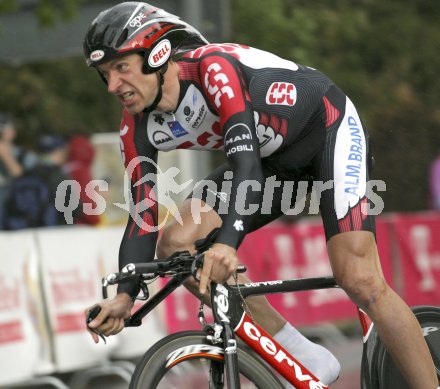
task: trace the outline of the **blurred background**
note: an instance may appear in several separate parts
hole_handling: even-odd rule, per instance
[[[202,31],[210,41],[238,42],[269,50],[284,57],[321,70],[330,76],[355,102],[373,138],[373,147],[376,158],[376,176],[387,182],[387,191],[383,194],[386,211],[408,211],[427,209],[429,202],[428,172],[430,164],[439,153],[440,137],[440,79],[436,76],[439,65],[440,2],[433,0],[386,1],[372,0],[317,0],[312,2],[303,0],[228,0],[212,1],[190,0],[164,0],[151,2],[183,17]],[[67,135],[80,129],[92,134],[117,131],[120,119],[119,103],[106,93],[104,85],[94,71],[87,68],[82,57],[82,38],[87,27],[99,11],[118,2],[102,0],[2,0],[0,4],[0,40],[1,82],[0,110],[13,114],[17,122],[19,142],[31,148],[40,134],[50,131]]]
[[[94,70],[88,69],[82,56],[82,38],[89,24],[100,11],[120,2],[105,0],[0,0],[0,126],[14,126],[13,145],[10,153],[1,145],[0,186],[35,166],[35,159],[53,160],[72,176],[85,180],[96,179],[107,181],[108,187],[100,192],[107,201],[106,212],[101,217],[84,220],[82,215],[73,215],[76,225],[57,229],[33,228],[7,228],[20,231],[0,233],[0,258],[5,264],[0,274],[0,367],[0,387],[40,385],[46,387],[127,387],[125,371],[130,371],[132,362],[156,339],[166,332],[198,325],[187,321],[186,304],[177,301],[184,313],[164,309],[147,323],[150,329],[148,336],[140,334],[117,341],[106,349],[94,347],[84,332],[82,310],[99,297],[99,279],[104,273],[115,270],[118,248],[127,214],[112,203],[124,201],[124,173],[119,151],[118,129],[121,116],[120,103],[107,94],[105,86]],[[437,75],[440,64],[440,2],[433,0],[314,0],[164,0],[149,2],[180,16],[200,30],[212,42],[235,42],[260,48],[322,71],[338,84],[356,105],[371,135],[375,164],[373,178],[385,181],[386,191],[380,193],[386,207],[378,224],[383,243],[380,248],[390,282],[410,304],[439,304],[440,266],[440,92],[440,79]],[[267,270],[277,261],[295,277],[329,272],[321,228],[316,216],[302,215],[272,229],[264,237],[269,243],[259,251],[260,257],[252,278],[267,277]],[[355,310],[342,312],[331,320],[312,313],[314,297],[309,295],[311,303],[300,310],[300,301],[274,301],[308,335],[325,343],[346,363],[337,388],[358,389],[361,343]],[[159,163],[163,171],[170,166],[180,166],[183,172],[177,177],[179,182],[201,179],[224,158],[221,153],[199,153],[194,158],[189,150],[162,154]],[[92,379],[111,376],[116,370],[106,370],[109,361],[119,360],[120,375],[97,384]],[[255,245],[251,235],[241,252],[253,258],[257,254],[250,249]],[[28,356],[18,365],[7,359],[11,352]],[[67,285],[74,291],[68,298],[57,290]],[[52,152],[61,148],[65,151],[61,163]],[[6,162],[12,152],[19,166]],[[76,361],[72,360],[74,343],[78,346]],[[78,153],[87,166],[78,168]],[[89,294],[79,287],[83,283],[91,288]],[[140,349],[133,339],[145,339]],[[22,326],[10,326],[27,317]],[[74,267],[86,262],[93,267]],[[340,305],[339,296],[331,304]],[[410,287],[419,287],[417,294]],[[41,376],[48,379],[39,384]]]

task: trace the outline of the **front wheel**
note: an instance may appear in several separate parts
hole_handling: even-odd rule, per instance
[[[130,389],[212,389],[227,388],[226,380],[223,386],[223,375],[224,361],[223,348],[210,342],[206,338],[207,333],[200,331],[187,331],[170,335],[160,340],[148,350],[137,365],[130,384]],[[275,389],[284,387],[264,362],[238,340],[237,352],[240,377],[240,385],[242,389],[258,388],[263,389],[271,388]]]

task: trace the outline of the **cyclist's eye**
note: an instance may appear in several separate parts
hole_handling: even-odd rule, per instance
[[[128,65],[125,63],[121,63],[117,65],[117,70],[120,72],[124,72],[128,69]]]

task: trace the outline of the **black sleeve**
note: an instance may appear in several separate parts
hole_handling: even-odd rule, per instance
[[[135,130],[129,130],[121,139],[121,145],[126,171],[126,179],[129,183],[130,190],[126,200],[129,206],[129,216],[119,251],[119,266],[120,270],[129,263],[146,262],[154,260],[156,246],[158,235],[158,211],[156,179],[157,169],[157,150],[148,140],[145,121],[135,117]],[[125,292],[134,297],[138,294],[139,290],[137,283],[127,283],[118,285],[118,293]]]
[[[238,248],[252,224],[253,217],[258,214],[255,207],[260,207],[263,193],[264,178],[262,170],[258,139],[256,133],[251,107],[249,105],[244,112],[236,114],[228,120],[223,129],[224,143],[224,150],[233,173],[231,193],[229,199],[228,213],[223,219],[223,223],[218,236],[216,242],[223,243]]]
[[[224,53],[213,53],[201,59],[199,67],[203,91],[212,106],[218,113],[221,125],[225,152],[233,173],[231,193],[229,197],[228,214],[223,217],[223,223],[216,241],[238,248],[250,228],[253,218],[256,214],[255,207],[259,207],[262,199],[263,172],[262,171],[258,140],[252,107],[246,85],[243,79],[239,63],[235,58]]]

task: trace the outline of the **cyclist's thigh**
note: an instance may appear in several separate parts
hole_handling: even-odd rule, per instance
[[[327,102],[326,111],[338,112],[338,119],[326,128],[326,141],[323,151],[314,159],[315,169],[315,180],[326,183],[321,195],[320,202],[320,208],[327,240],[338,233],[353,231],[369,231],[375,233],[375,227],[374,216],[366,209],[373,207],[367,196],[367,188],[372,158],[370,153],[368,133],[361,120],[353,103],[335,86],[328,91],[326,96]],[[328,108],[329,103],[333,108]]]
[[[220,180],[223,175],[226,168],[222,166],[212,172],[205,180],[210,182],[203,192],[197,189],[200,185],[196,186],[193,191],[180,205],[174,216],[165,226],[160,237],[157,248],[159,257],[165,257],[171,254],[169,251],[182,250],[193,250],[195,241],[206,237],[212,230],[221,226],[222,220],[218,213],[218,206],[215,202],[214,183]],[[207,188],[212,189],[210,193]]]
[[[159,258],[163,258],[167,257],[176,251],[185,250],[194,250],[194,242],[205,237],[214,229],[221,226],[222,221],[216,212],[201,200],[188,198],[182,202],[174,216],[164,227],[160,236],[157,247],[157,253]]]

